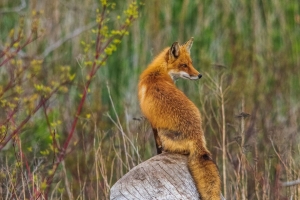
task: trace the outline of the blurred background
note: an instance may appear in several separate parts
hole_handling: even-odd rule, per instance
[[[175,84],[198,106],[203,118],[203,125],[208,147],[220,170],[223,192],[228,199],[300,199],[300,155],[300,2],[296,0],[229,0],[225,1],[191,0],[168,1],[164,0],[138,1],[88,0],[84,1],[72,0],[0,0],[0,180],[1,184],[0,195],[3,199],[35,198],[64,199],[109,199],[109,188],[131,168],[156,154],[155,144],[149,124],[142,116],[137,98],[137,85],[140,74],[160,51],[177,40],[181,44],[194,36],[194,42],[191,53],[194,65],[204,76],[198,81],[179,80]],[[123,23],[131,24],[125,36],[118,40],[112,54],[107,49],[99,52],[108,59],[100,65],[89,85],[89,75],[96,51],[94,47],[100,20],[103,24],[100,31],[104,43],[114,30],[119,30]],[[63,151],[62,146],[70,134],[75,118],[78,118],[75,131],[66,150],[67,154],[55,172],[51,171],[59,154]],[[136,19],[128,20],[133,4],[137,7],[138,14]],[[87,93],[81,112],[77,113],[86,85]],[[54,176],[51,182],[47,182],[49,174]]]

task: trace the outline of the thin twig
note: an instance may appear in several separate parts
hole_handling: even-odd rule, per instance
[[[49,94],[47,98],[42,98],[39,103],[31,113],[27,115],[27,116],[20,124],[9,136],[5,138],[5,140],[0,143],[0,150],[2,150],[6,145],[14,136],[18,134],[21,129],[31,118],[43,105],[44,103],[50,99],[53,94],[57,92],[57,91],[61,86],[61,85],[56,88]],[[64,84],[63,82],[62,86]]]
[[[121,128],[121,124],[119,124],[113,120],[111,116],[108,114],[107,115],[109,118],[118,129],[121,133],[122,132],[122,137],[126,137],[125,138],[130,144],[137,155],[139,160],[141,160],[140,156],[138,152],[138,150],[128,136],[123,132],[122,131],[124,130],[122,129]],[[131,159],[132,161],[133,159],[130,154],[127,153],[126,156],[129,156]]]
[[[70,189],[70,185],[67,177],[67,173],[65,165],[65,163],[66,162],[62,161],[62,167],[64,175],[65,182],[65,186],[68,196],[69,199],[72,200],[74,199],[74,197]]]
[[[14,12],[19,12],[23,9],[26,8],[26,0],[21,0],[21,2],[19,6],[11,8],[10,9],[6,8],[0,10],[0,14],[2,14]]]
[[[4,66],[7,62],[17,55],[19,51],[32,42],[38,38],[39,37],[33,37],[33,33],[31,33],[24,44],[19,46],[14,52],[10,53],[10,55],[5,58],[7,59],[5,59],[0,63],[0,67]]]
[[[223,170],[223,175],[224,197],[227,198],[227,189],[226,166],[226,130],[225,113],[224,96],[223,90],[222,88],[222,84],[219,86],[219,90],[221,98],[221,106],[222,124],[222,150]],[[222,79],[221,82],[222,83]]]
[[[107,86],[108,94],[112,107],[116,117],[119,129],[120,129],[123,141],[123,144],[125,157],[127,168],[130,169],[130,165],[129,165],[127,148],[125,141],[125,136],[124,136],[125,134],[119,118],[114,105],[111,95],[109,85],[108,87],[108,83]]]
[[[275,147],[274,144],[273,140],[272,140],[270,136],[269,139],[270,140],[275,153],[283,165],[284,165],[286,171],[287,169],[288,171],[288,168],[285,163],[282,159],[278,152],[277,152]]]
[[[89,30],[97,25],[97,23],[96,22],[92,22],[86,26],[78,28],[71,33],[55,42],[45,49],[43,53],[42,54],[42,58],[44,58],[50,54],[53,51],[58,48],[66,42],[71,39],[75,37],[88,30]]]
[[[295,185],[299,185],[300,183],[300,179],[292,181],[290,181],[281,183],[282,186],[287,187],[294,186]]]

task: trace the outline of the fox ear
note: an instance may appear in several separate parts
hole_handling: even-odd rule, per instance
[[[188,53],[190,53],[190,50],[192,46],[194,38],[192,36],[191,39],[187,41],[184,45]]]
[[[177,58],[179,55],[180,51],[180,47],[178,42],[174,42],[169,50],[169,57],[172,58]]]

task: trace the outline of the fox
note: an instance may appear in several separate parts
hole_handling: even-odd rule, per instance
[[[206,146],[206,142],[202,127],[202,121],[200,113],[198,109],[192,101],[180,90],[175,86],[175,81],[180,78],[190,80],[198,80],[203,76],[194,68],[190,53],[193,42],[193,37],[185,43],[181,45],[175,41],[171,46],[166,48],[154,58],[154,59],[142,73],[140,76],[138,87],[138,97],[140,104],[141,110],[144,115],[152,126],[158,153],[160,153],[162,150],[173,153],[188,154],[188,167],[200,196],[201,200],[216,200],[221,198],[221,182],[218,167],[212,159],[212,155]]]

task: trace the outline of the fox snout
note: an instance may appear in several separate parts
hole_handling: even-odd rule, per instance
[[[184,77],[181,78],[185,78],[193,80],[197,80],[201,78],[202,78],[202,74],[199,73],[199,74],[195,76],[191,75]]]
[[[174,81],[175,81],[180,78],[192,80],[197,80],[201,78],[202,76],[203,75],[198,72],[197,74],[193,73],[195,74],[191,74],[185,71],[178,71],[172,70],[168,72],[170,73],[169,74]]]

